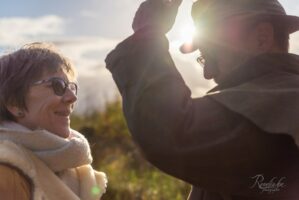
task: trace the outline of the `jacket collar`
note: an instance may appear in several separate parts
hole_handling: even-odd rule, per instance
[[[250,60],[238,68],[229,75],[223,82],[219,84],[208,92],[209,93],[214,92],[233,87],[237,86],[241,84],[270,73],[276,71],[285,71],[290,73],[294,73],[299,75],[299,56],[294,54],[284,53],[272,53],[270,54],[266,54],[260,55]]]

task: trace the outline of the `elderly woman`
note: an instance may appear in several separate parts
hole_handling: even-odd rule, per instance
[[[99,199],[105,191],[107,181],[104,173],[93,170],[90,165],[92,160],[89,144],[84,136],[70,128],[70,117],[77,99],[77,93],[76,74],[72,65],[68,60],[57,52],[51,45],[42,43],[33,43],[0,58],[0,183],[0,200],[25,200],[29,199],[40,200],[90,200]]]

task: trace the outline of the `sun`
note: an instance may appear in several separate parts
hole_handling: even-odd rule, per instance
[[[179,33],[180,31],[180,41],[184,43],[191,43],[196,33],[196,29],[194,25],[192,24],[194,23],[190,23],[182,25],[182,28],[181,26]]]

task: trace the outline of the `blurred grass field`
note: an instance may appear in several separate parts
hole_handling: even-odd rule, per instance
[[[71,121],[71,127],[85,135],[90,143],[94,160],[93,165],[95,168],[106,173],[108,177],[108,189],[102,200],[182,200],[187,199],[188,194],[190,189],[190,185],[163,173],[148,163],[142,156],[131,138],[122,113],[121,104],[118,100],[111,103],[107,104],[105,111],[101,112],[97,112],[87,115],[73,115]]]

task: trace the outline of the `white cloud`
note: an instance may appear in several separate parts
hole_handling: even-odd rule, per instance
[[[104,64],[104,59],[106,55],[109,51],[115,47],[119,40],[113,40],[108,38],[94,37],[72,37],[67,39],[65,38],[61,38],[57,40],[52,42],[58,46],[64,54],[72,60],[79,70],[81,69],[82,72],[87,71],[83,69],[88,69],[88,67],[94,67],[95,65]]]
[[[89,10],[81,10],[80,13],[81,16],[86,18],[95,19],[96,19],[100,16],[98,12]]]
[[[292,53],[299,54],[299,32],[292,34],[290,38],[290,52]]]
[[[65,22],[61,17],[53,15],[47,15],[49,16],[44,16],[36,18],[20,17],[0,18],[0,46],[18,46],[22,44],[27,43],[39,39],[43,39],[47,36],[59,35],[63,33],[63,29]]]

